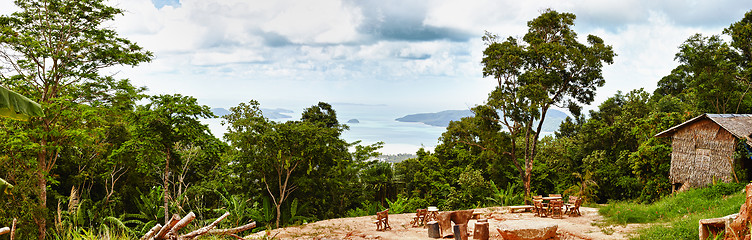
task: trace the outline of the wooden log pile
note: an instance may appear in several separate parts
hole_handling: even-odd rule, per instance
[[[240,240],[246,239],[235,234],[237,233],[248,230],[256,227],[256,222],[252,222],[248,224],[239,227],[228,229],[213,229],[217,224],[228,216],[229,216],[229,212],[227,212],[210,224],[186,234],[180,235],[178,233],[182,228],[186,227],[189,223],[195,219],[195,215],[192,211],[182,218],[176,214],[163,226],[159,223],[149,230],[145,235],[140,238],[140,240],[189,240],[205,234],[214,235],[228,235]]]

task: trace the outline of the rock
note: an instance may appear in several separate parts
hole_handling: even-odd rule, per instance
[[[346,122],[348,123],[359,123],[359,120],[357,119],[351,119]]]
[[[501,223],[498,229],[497,229],[501,235],[505,240],[544,240],[556,237],[556,232],[558,228],[558,225],[551,223],[528,221],[506,221]]]

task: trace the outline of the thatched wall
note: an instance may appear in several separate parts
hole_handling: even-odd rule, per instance
[[[673,149],[671,157],[670,180],[674,183],[682,183],[681,190],[692,188],[705,186],[712,183],[714,179],[729,182],[733,180],[733,155],[735,148],[735,138],[731,133],[724,129],[714,122],[708,119],[702,119],[676,130],[672,137],[672,145]]]

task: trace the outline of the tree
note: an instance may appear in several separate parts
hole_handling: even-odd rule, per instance
[[[667,76],[661,79],[655,92],[657,98],[668,95],[675,96],[692,105],[697,112],[730,113],[746,113],[752,111],[752,97],[749,93],[752,88],[752,48],[749,44],[752,40],[752,10],[740,21],[732,24],[722,32],[731,37],[731,42],[726,42],[719,34],[706,37],[700,34],[696,34],[690,37],[680,46],[675,58],[680,64]]]
[[[235,157],[247,170],[253,172],[273,201],[276,209],[276,216],[275,227],[279,227],[282,216],[282,206],[298,188],[307,175],[316,170],[330,166],[338,160],[349,158],[347,151],[347,144],[338,137],[345,128],[336,121],[336,114],[327,103],[323,103],[304,110],[302,121],[290,121],[282,123],[273,122],[263,117],[257,102],[252,101],[247,104],[243,103],[230,109],[231,113],[223,117],[228,125],[228,132],[225,137],[235,149]]]
[[[141,165],[139,171],[143,173],[151,173],[154,167],[163,168],[162,181],[164,211],[165,222],[169,221],[169,200],[171,196],[169,188],[171,168],[178,169],[177,165],[184,168],[179,171],[184,171],[187,165],[181,164],[181,161],[191,161],[190,157],[181,154],[184,146],[191,146],[200,148],[205,143],[204,139],[213,138],[207,126],[198,121],[199,118],[215,117],[207,106],[199,105],[194,97],[175,95],[162,95],[150,97],[151,102],[137,108],[134,119],[135,126],[134,137],[123,145],[124,151],[135,151]],[[180,174],[177,181],[183,183]]]
[[[484,116],[490,121],[502,124],[512,136],[512,148],[504,153],[510,156],[524,184],[526,199],[530,197],[530,179],[540,132],[547,111],[552,107],[567,107],[572,111],[579,111],[579,104],[588,104],[593,101],[596,87],[602,86],[605,81],[602,76],[602,68],[604,63],[612,64],[614,55],[611,46],[605,45],[602,39],[593,35],[588,35],[586,45],[577,41],[577,34],[570,28],[574,23],[575,15],[570,13],[559,13],[550,9],[528,23],[529,30],[521,40],[510,36],[501,43],[497,35],[487,33],[483,38],[487,45],[482,62],[484,66],[483,73],[484,78],[490,76],[497,80],[499,86],[490,94],[487,105],[495,110]],[[515,150],[520,144],[522,152],[521,157]],[[503,116],[498,116],[495,112],[500,112]],[[520,157],[524,166],[518,161]]]
[[[112,79],[100,76],[101,68],[119,65],[134,65],[151,59],[152,54],[126,39],[118,37],[115,31],[102,27],[103,23],[114,19],[116,15],[122,14],[122,10],[105,5],[101,0],[68,1],[60,0],[16,0],[15,4],[22,10],[9,16],[0,16],[0,56],[1,66],[0,79],[12,89],[40,103],[44,109],[45,116],[32,119],[22,127],[33,134],[29,138],[33,157],[36,167],[36,195],[38,210],[34,217],[39,233],[39,239],[44,239],[46,235],[46,227],[47,183],[50,171],[54,167],[62,145],[77,133],[69,128],[67,121],[82,120],[74,116],[68,118],[61,116],[72,111],[78,111],[77,105],[93,99],[82,99],[78,94],[86,83],[108,86]],[[94,96],[106,96],[112,94],[109,87]]]

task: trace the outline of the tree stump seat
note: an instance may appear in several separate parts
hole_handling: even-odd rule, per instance
[[[732,221],[735,219],[738,214],[732,214],[727,216],[716,218],[707,219],[703,219],[699,220],[699,239],[702,240],[707,239],[711,234],[716,235],[722,232],[728,232]]]

